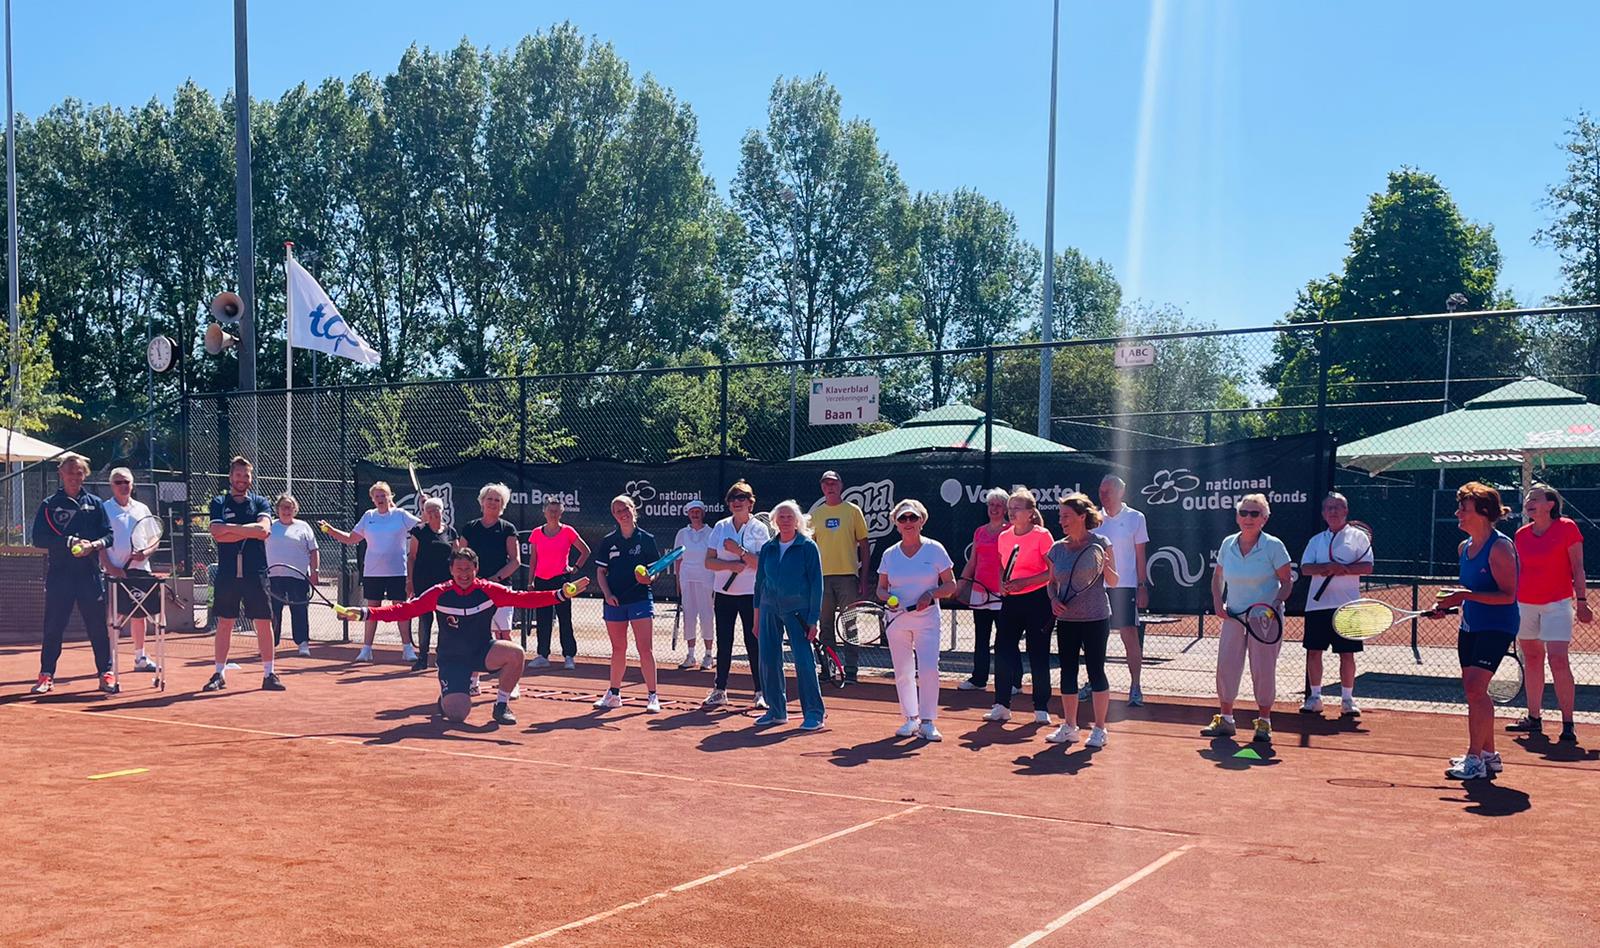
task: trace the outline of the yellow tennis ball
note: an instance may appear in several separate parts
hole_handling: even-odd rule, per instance
[[[642,564],[636,566],[634,571],[637,576],[642,579],[648,577],[648,571],[646,566]]]
[[[891,607],[891,608],[898,607],[900,603],[898,596],[894,595],[890,595],[887,600],[887,605]]]
[[[86,548],[83,544],[79,543],[80,544],[74,544],[71,548],[71,552],[76,556],[81,556]]]
[[[578,588],[576,584],[570,582],[563,585],[562,589],[565,596],[569,599],[575,597],[578,593]]]

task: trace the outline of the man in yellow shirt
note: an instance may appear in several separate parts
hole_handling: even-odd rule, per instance
[[[810,521],[814,539],[820,551],[823,575],[823,590],[820,621],[822,642],[838,651],[845,668],[845,681],[854,682],[857,676],[857,656],[855,648],[839,647],[836,631],[836,617],[842,608],[867,596],[870,543],[864,514],[857,504],[844,500],[842,480],[837,472],[829,470],[821,476],[820,485],[823,496],[810,510]]]

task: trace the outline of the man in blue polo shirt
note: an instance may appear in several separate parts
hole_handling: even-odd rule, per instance
[[[263,690],[286,690],[274,668],[274,645],[268,600],[263,580],[266,569],[265,541],[270,537],[271,507],[266,498],[252,491],[253,467],[250,461],[238,455],[230,463],[229,490],[210,500],[210,533],[217,545],[218,568],[213,609],[218,618],[215,642],[215,671],[202,690],[209,692],[226,689],[225,671],[236,616],[253,622],[263,665]]]
[[[40,696],[52,690],[66,626],[76,605],[93,649],[101,691],[114,695],[119,689],[112,669],[111,650],[107,626],[104,582],[99,553],[111,543],[112,530],[102,499],[82,489],[90,468],[87,458],[80,455],[67,453],[60,461],[57,469],[63,487],[41,503],[33,523],[32,544],[48,551],[45,585],[46,602],[40,672],[32,693]]]

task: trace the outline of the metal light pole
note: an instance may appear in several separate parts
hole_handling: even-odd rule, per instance
[[[1048,145],[1046,220],[1044,247],[1044,278],[1041,323],[1041,341],[1048,344],[1053,340],[1053,302],[1054,278],[1053,241],[1056,146],[1057,87],[1059,36],[1059,0],[1054,1]],[[1040,350],[1039,403],[1037,433],[1039,437],[1049,439],[1052,435],[1051,412],[1053,349],[1047,345]]]
[[[8,431],[16,425],[20,407],[20,311],[16,174],[15,157],[15,129],[13,95],[11,1],[4,2],[6,105],[7,118],[6,139],[6,175],[8,239],[7,268],[9,344],[10,399],[12,411]],[[8,494],[12,499],[7,523],[21,523],[23,519],[23,498],[20,485],[9,480]],[[10,464],[10,436],[8,432],[6,448],[7,467],[21,468]]]
[[[256,389],[256,336],[254,314],[254,272],[248,55],[247,0],[234,0],[236,148],[237,284],[237,292],[243,302],[239,330],[239,387],[243,392]]]

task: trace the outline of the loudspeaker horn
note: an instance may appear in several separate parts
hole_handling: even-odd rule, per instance
[[[210,355],[215,356],[238,345],[238,338],[225,332],[220,325],[213,323],[207,326],[204,336],[204,345],[206,352]]]
[[[239,323],[243,310],[243,299],[237,294],[230,291],[225,291],[216,295],[210,304],[209,311],[213,319],[220,323],[231,326]]]

